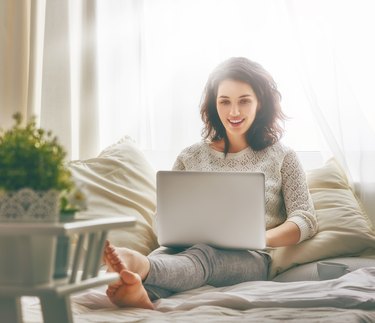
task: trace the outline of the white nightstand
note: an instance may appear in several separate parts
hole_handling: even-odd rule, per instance
[[[0,223],[0,236],[39,236],[43,235],[55,237],[77,235],[77,241],[73,251],[73,260],[66,278],[55,279],[43,284],[21,285],[4,284],[0,285],[0,317],[2,322],[8,322],[23,323],[20,296],[36,296],[40,298],[44,323],[72,323],[73,319],[70,305],[70,294],[89,288],[109,283],[118,279],[118,273],[99,273],[104,245],[109,230],[122,227],[135,225],[136,218],[128,216],[117,217],[91,218],[62,223]]]

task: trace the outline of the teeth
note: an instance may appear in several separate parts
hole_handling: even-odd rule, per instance
[[[238,123],[242,122],[242,118],[241,120],[228,120],[232,123]]]

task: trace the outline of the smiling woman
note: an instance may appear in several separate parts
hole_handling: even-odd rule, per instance
[[[187,147],[179,154],[173,167],[175,171],[244,172],[261,172],[265,190],[265,212],[264,216],[266,224],[265,241],[267,247],[278,247],[295,245],[314,236],[317,231],[317,223],[311,197],[309,193],[304,172],[294,151],[279,142],[281,131],[277,124],[282,115],[279,104],[280,96],[273,78],[261,65],[243,57],[234,57],[223,62],[210,74],[204,92],[204,98],[201,105],[201,116],[207,130],[206,139]],[[153,308],[152,301],[208,284],[215,286],[227,286],[247,281],[267,279],[270,259],[269,250],[243,250],[231,248],[229,244],[222,244],[219,248],[207,243],[207,234],[201,239],[193,240],[183,248],[177,244],[164,245],[147,256],[135,252],[127,248],[116,248],[108,243],[104,257],[107,266],[120,274],[122,280],[107,288],[107,295],[114,304],[125,307]],[[220,194],[215,190],[206,193],[236,205],[227,194]],[[163,212],[159,212],[156,218],[156,227],[162,224]],[[264,230],[264,224],[260,230]]]

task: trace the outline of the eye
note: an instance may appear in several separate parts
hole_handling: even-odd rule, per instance
[[[230,101],[228,100],[220,100],[219,103],[221,105],[229,105],[230,103]]]
[[[242,99],[238,102],[243,105],[248,104],[252,103],[251,102],[251,100],[249,99]]]

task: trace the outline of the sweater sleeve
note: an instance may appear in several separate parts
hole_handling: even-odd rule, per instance
[[[181,157],[181,153],[177,158],[172,168],[172,170],[181,171],[186,170],[186,169]]]
[[[308,189],[305,173],[301,165],[295,152],[291,150],[285,155],[281,170],[282,180],[282,189],[287,216],[287,221],[293,222],[299,227],[301,234],[299,242],[303,241],[310,238],[316,234],[318,227],[318,225],[312,200],[311,196]]]

